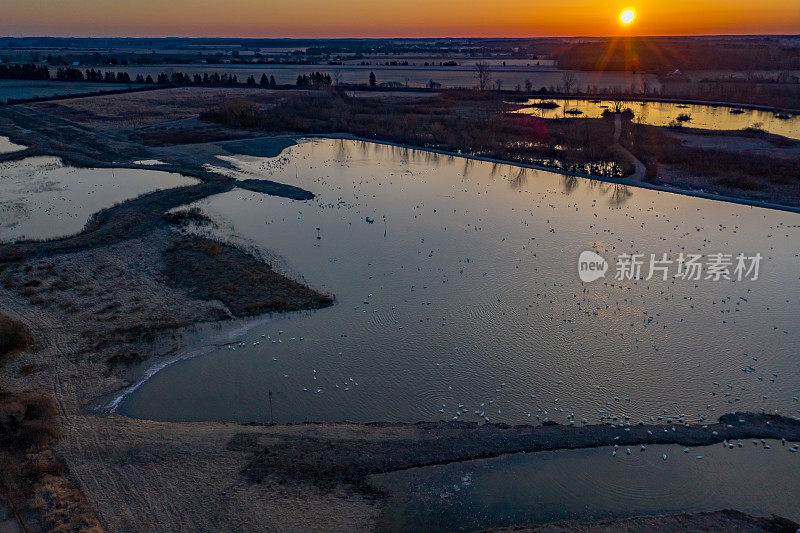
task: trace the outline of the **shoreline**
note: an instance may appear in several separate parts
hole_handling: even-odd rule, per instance
[[[351,486],[367,495],[377,495],[368,478],[373,475],[424,467],[492,458],[509,454],[619,446],[673,444],[689,447],[701,447],[748,439],[785,439],[787,443],[800,440],[800,420],[780,416],[738,412],[721,415],[715,424],[641,424],[629,426],[598,424],[575,426],[552,424],[538,425],[479,424],[474,422],[360,423],[304,422],[295,424],[247,425],[249,438],[240,432],[230,444],[251,454],[243,473],[252,483],[262,483],[268,478],[304,480],[322,488],[329,488],[344,484]],[[390,433],[394,437],[377,441],[364,438],[336,437],[337,430],[356,428],[378,430]],[[317,437],[283,436],[276,442],[273,438],[285,431],[307,429]],[[263,437],[272,436],[270,445],[252,436],[251,432],[264,431]],[[331,430],[334,436],[324,437]]]
[[[368,142],[402,148],[431,152],[437,154],[524,168],[604,182],[642,188],[656,191],[731,203],[747,206],[796,213],[800,213],[800,205],[794,206],[779,204],[757,200],[722,195],[708,192],[654,184],[625,178],[608,178],[600,176],[562,170],[541,166],[454,152],[432,148],[420,147],[387,141],[358,137],[347,133],[317,134],[299,135],[298,138],[318,138],[341,139]]]
[[[553,93],[545,95],[528,96],[528,100],[545,100],[550,99],[573,100],[590,100],[635,102],[670,103],[676,104],[699,105],[713,107],[725,107],[746,109],[759,111],[778,112],[788,112],[796,115],[800,115],[800,109],[782,108],[767,105],[751,104],[741,104],[733,102],[708,100],[699,100],[687,98],[654,97],[638,96],[588,95],[578,95]],[[511,94],[519,95],[517,92]],[[515,105],[525,105],[519,104],[515,102]]]

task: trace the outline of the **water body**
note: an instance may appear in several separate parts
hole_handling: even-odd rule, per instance
[[[446,88],[473,88],[477,86],[476,73],[472,60],[457,60],[463,64],[454,67],[424,66],[425,58],[409,60],[416,62],[417,66],[394,66],[346,64],[342,65],[236,64],[170,65],[171,71],[187,73],[191,76],[195,74],[221,74],[236,75],[241,83],[252,74],[258,80],[263,73],[269,76],[274,76],[278,84],[294,84],[298,75],[319,71],[338,77],[340,83],[358,84],[367,82],[371,71],[376,73],[378,83],[391,82],[418,88],[427,86],[430,80],[440,84]],[[506,67],[492,66],[492,88],[500,80],[503,90],[514,90],[518,85],[523,88],[528,80],[535,89],[556,87],[562,84],[563,71],[556,69],[546,60],[541,60],[541,65],[536,65],[537,60],[526,60],[522,62],[508,62]],[[599,72],[571,71],[575,77],[577,85],[581,87],[591,86],[619,91],[634,88],[638,91],[644,84],[652,88],[661,88],[658,77],[652,74],[621,72]],[[116,66],[113,71],[129,73],[132,77],[149,74],[154,77],[167,70],[163,64],[150,65]],[[405,61],[404,57],[395,57],[391,60]],[[376,62],[375,58],[366,60]]]
[[[713,419],[733,409],[797,415],[800,386],[798,307],[800,300],[800,215],[635,188],[391,146],[343,140],[310,140],[288,149],[276,158],[232,157],[236,174],[298,185],[319,195],[312,201],[294,201],[236,190],[203,200],[196,205],[219,222],[220,236],[250,245],[270,257],[277,268],[337,297],[331,309],[202,326],[187,336],[186,359],[162,369],[121,402],[119,412],[136,417],[165,420],[268,420],[268,391],[272,389],[275,421],[467,420],[516,423],[586,419],[590,422],[665,418],[685,414],[687,420]],[[763,254],[758,281],[614,280],[614,266],[603,280],[583,284],[576,273],[579,254],[592,249],[612,261],[621,253],[668,254],[675,260],[679,252]]]
[[[4,103],[10,100],[16,100],[62,96],[68,96],[105,91],[112,91],[137,87],[141,85],[82,82],[43,81],[35,80],[0,80],[0,103]]]
[[[116,203],[136,197],[148,192],[197,183],[196,179],[173,173],[132,169],[94,169],[67,167],[58,157],[43,156],[27,158],[17,161],[0,163],[0,242],[5,242],[26,239],[46,239],[66,236],[80,232],[93,214]]]
[[[611,447],[522,454],[437,466],[419,468],[371,477],[372,484],[392,491],[392,497],[385,505],[378,523],[379,531],[477,531],[492,528],[529,525],[568,520],[599,520],[668,513],[711,511],[733,508],[754,515],[769,516],[773,514],[800,521],[800,453],[789,452],[792,444],[781,445],[781,441],[767,441],[770,449],[746,439],[740,448],[736,442],[732,450],[721,445],[693,448],[685,453],[683,447],[670,445],[652,446],[643,451],[634,446],[629,456],[623,446],[614,458]]]
[[[674,122],[679,115],[684,114],[690,116],[691,120],[682,122],[682,127],[715,130],[740,130],[756,126],[766,132],[800,140],[800,116],[792,115],[786,119],[777,118],[773,112],[747,109],[741,109],[731,113],[734,108],[721,106],[694,105],[659,102],[631,101],[623,103],[623,107],[632,109],[634,116],[634,122],[657,126],[667,126]],[[560,107],[553,109],[542,109],[534,107],[525,107],[517,112],[548,118],[600,118],[603,112],[614,107],[614,102],[606,100],[545,99],[535,98],[522,105],[529,105],[544,102],[556,102]],[[580,110],[581,114],[568,114],[567,110]]]
[[[10,153],[22,150],[26,148],[25,146],[17,144],[11,142],[9,138],[4,136],[0,136],[0,154]]]

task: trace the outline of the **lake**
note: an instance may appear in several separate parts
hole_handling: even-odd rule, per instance
[[[623,108],[630,108],[634,114],[634,122],[657,126],[667,126],[676,122],[676,118],[683,113],[692,119],[681,123],[683,128],[691,128],[715,130],[738,130],[755,127],[770,133],[800,140],[800,116],[792,115],[785,119],[777,118],[774,112],[731,107],[644,101],[627,101],[622,103]],[[558,99],[535,98],[521,104],[527,106],[516,112],[549,118],[599,118],[605,110],[614,109],[614,102],[606,100]],[[553,109],[540,109],[532,105],[543,102],[555,102],[560,106]],[[565,113],[569,110],[579,110],[580,114]]]
[[[270,259],[275,268],[337,297],[330,309],[201,325],[185,333],[186,349],[154,368],[117,403],[118,411],[129,416],[161,420],[269,421],[268,392],[272,390],[275,421],[408,421],[450,419],[515,423],[584,423],[714,419],[734,409],[797,416],[800,373],[797,357],[800,287],[800,215],[637,188],[422,151],[358,141],[318,139],[304,141],[274,158],[227,156],[218,163],[229,175],[269,179],[302,187],[318,195],[313,201],[294,201],[236,189],[195,204],[218,223],[214,236],[254,248]],[[758,280],[693,280],[678,279],[616,280],[613,259],[620,254],[713,254],[763,254]],[[579,281],[578,256],[591,249],[613,263],[606,277],[590,284]]]
[[[59,157],[39,156],[20,160],[0,163],[0,243],[25,239],[47,239],[66,236],[80,232],[94,213],[118,203],[152,191],[197,183],[196,179],[173,173],[134,169],[91,169],[66,166]]]

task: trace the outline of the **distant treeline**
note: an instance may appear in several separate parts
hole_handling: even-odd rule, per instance
[[[47,66],[41,65],[25,64],[23,65],[0,65],[0,79],[35,80],[49,80],[77,82],[132,83],[150,85],[207,85],[212,86],[241,84],[239,78],[235,75],[208,73],[190,75],[186,73],[176,72],[159,74],[154,78],[150,75],[137,74],[134,78],[127,72],[104,71],[92,69],[82,69],[75,67],[59,67],[53,76]],[[332,85],[331,75],[315,73],[310,76],[305,75],[298,78],[298,85],[311,86]],[[277,83],[274,77],[262,74],[258,81],[253,74],[247,78],[244,83],[252,86],[259,85],[263,87],[275,87]]]
[[[268,76],[263,72],[258,80],[255,75],[251,75],[242,82],[236,75],[221,74],[217,73],[190,74],[178,72],[158,74],[155,79],[150,75],[137,74],[134,78],[127,72],[104,71],[92,69],[82,69],[75,67],[59,67],[53,77],[45,65],[0,65],[0,78],[30,80],[51,80],[74,82],[130,83],[149,85],[188,85],[207,86],[236,85],[243,83],[249,86],[276,87],[277,83],[273,75]],[[296,82],[297,87],[310,88],[322,88],[332,86],[334,81],[330,73],[314,72],[309,74],[298,75]]]
[[[324,74],[319,72],[315,72],[309,75],[300,75],[297,77],[296,84],[299,87],[308,87],[319,88],[332,86],[333,82],[330,74]]]
[[[18,65],[10,65],[0,64],[0,79],[33,80],[49,80],[50,78],[49,70],[46,66],[30,64]]]
[[[561,69],[596,71],[633,71],[668,72],[676,70],[800,70],[800,47],[783,45],[775,41],[753,42],[727,42],[711,43],[699,40],[644,38],[618,38],[600,41],[571,44],[556,51],[554,55]]]

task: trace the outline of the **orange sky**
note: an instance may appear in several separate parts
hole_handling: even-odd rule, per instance
[[[634,0],[630,1],[584,0],[244,0],[0,0],[0,35],[113,36],[306,37],[438,37],[486,36],[513,37],[573,35],[614,35],[621,32],[618,15],[626,6],[635,9],[638,17],[629,30],[631,34],[648,35],[698,34],[800,34],[800,0]]]

